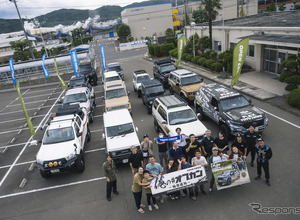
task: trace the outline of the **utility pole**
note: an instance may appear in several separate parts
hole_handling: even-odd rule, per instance
[[[237,0],[237,17],[239,17],[239,0]]]
[[[24,34],[26,38],[27,42],[28,43],[30,52],[33,59],[35,59],[31,45],[26,34],[26,32],[21,18],[17,5],[16,0],[8,0],[14,3],[19,17],[21,23],[22,29],[23,27]]]
[[[184,30],[185,38],[185,42],[187,42],[187,35],[186,31],[187,21],[187,5],[186,4],[187,0],[184,0],[184,13],[185,17]]]

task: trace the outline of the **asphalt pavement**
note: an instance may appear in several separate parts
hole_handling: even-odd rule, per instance
[[[265,141],[273,150],[273,157],[270,162],[271,187],[266,185],[263,177],[260,181],[253,180],[256,176],[256,167],[252,168],[248,157],[247,162],[251,183],[221,191],[216,191],[211,195],[199,195],[196,202],[187,197],[174,201],[166,198],[164,204],[158,204],[161,209],[150,212],[146,209],[145,215],[138,213],[135,207],[133,196],[131,191],[132,177],[128,164],[118,165],[118,186],[119,196],[112,194],[112,202],[107,202],[105,195],[105,188],[106,184],[102,168],[105,157],[104,151],[105,143],[102,138],[103,126],[102,115],[104,110],[103,91],[103,86],[99,84],[95,88],[97,106],[95,110],[95,116],[94,123],[90,125],[92,136],[91,142],[88,143],[85,157],[86,167],[85,172],[80,174],[73,170],[55,175],[47,179],[42,178],[37,168],[31,168],[40,145],[25,147],[30,136],[22,110],[15,91],[4,93],[0,95],[0,141],[0,219],[111,219],[203,219],[268,219],[272,218],[283,219],[299,219],[299,215],[285,215],[259,214],[251,209],[250,203],[259,203],[263,207],[300,207],[300,195],[298,185],[300,178],[299,168],[300,164],[297,153],[299,145],[300,118],[281,109],[275,107],[263,101],[254,99],[252,103],[266,112],[269,119],[269,126],[263,134]],[[153,116],[147,114],[146,108],[133,90],[132,79],[133,70],[144,69],[152,76],[152,63],[144,59],[145,49],[123,52],[117,52],[113,44],[108,41],[102,41],[105,45],[107,63],[117,61],[121,63],[125,76],[126,86],[130,93],[129,98],[132,106],[133,118],[135,124],[139,129],[138,135],[141,141],[144,134],[148,134],[151,139],[157,136],[153,126]],[[58,84],[43,87],[21,90],[29,114],[32,118],[33,125],[37,127],[37,133],[33,139],[41,139],[44,131],[38,127],[53,105],[53,109],[49,112],[55,113],[60,104],[55,104],[62,92]],[[205,120],[203,125],[212,130],[213,137],[217,136],[218,128],[211,120]],[[158,152],[156,147],[153,152],[158,158]],[[141,202],[146,203],[145,193]],[[209,79],[204,79],[206,83],[210,83]],[[204,188],[208,192],[208,183]],[[208,171],[209,180],[211,175]]]

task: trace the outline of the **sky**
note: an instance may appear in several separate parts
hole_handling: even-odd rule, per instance
[[[92,10],[100,7],[106,5],[118,5],[122,7],[135,2],[141,2],[145,0],[17,0],[17,4],[22,18],[33,18],[40,15],[48,13],[52,11],[64,8],[71,9],[88,9]],[[13,3],[8,0],[0,0],[0,18],[18,18],[17,12],[15,7]]]

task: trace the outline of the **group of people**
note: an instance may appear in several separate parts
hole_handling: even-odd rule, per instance
[[[156,198],[152,195],[149,178],[155,177],[163,174],[163,172],[169,173],[199,165],[203,166],[207,170],[213,167],[213,164],[235,158],[242,157],[246,158],[250,153],[251,157],[250,167],[254,167],[254,161],[257,154],[257,176],[255,180],[260,180],[262,174],[261,169],[263,168],[265,173],[266,183],[270,187],[269,161],[272,156],[272,151],[270,147],[265,144],[263,139],[255,129],[255,125],[250,125],[249,129],[242,135],[238,134],[231,145],[231,149],[229,149],[228,139],[220,130],[216,138],[211,137],[211,131],[207,130],[201,142],[198,142],[194,134],[187,136],[181,132],[180,128],[176,128],[176,132],[181,138],[173,142],[163,142],[154,137],[154,141],[157,145],[158,149],[160,163],[157,163],[153,154],[153,147],[154,143],[149,139],[148,135],[144,135],[143,140],[138,150],[133,145],[131,148],[131,153],[129,157],[129,164],[133,177],[133,184],[131,189],[134,197],[137,209],[140,213],[144,213],[145,206],[141,203],[143,187],[146,194],[149,211],[152,211],[152,204],[155,209],[159,209]],[[104,172],[107,182],[107,190],[106,197],[109,202],[111,199],[111,192],[118,194],[116,183],[117,169],[110,155],[108,153],[107,160],[103,165]],[[195,201],[200,192],[205,195],[205,189],[203,184],[182,190],[182,194],[179,190],[166,195],[172,200],[179,199],[180,196],[184,197],[188,196]],[[215,183],[214,175],[212,175],[209,186],[209,194],[213,193],[213,187]],[[164,133],[158,133],[159,138],[164,138]],[[160,203],[164,202],[163,196],[159,196]]]

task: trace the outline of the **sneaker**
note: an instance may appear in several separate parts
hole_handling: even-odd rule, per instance
[[[107,198],[107,201],[111,201],[111,198]]]
[[[119,193],[120,192],[117,191],[113,192],[114,194],[119,195]]]
[[[139,211],[138,212],[142,213],[146,212],[141,208],[137,210]]]
[[[156,208],[154,209],[159,209],[159,206],[156,204],[152,205]]]
[[[140,208],[145,208],[145,205],[141,204],[140,203]]]
[[[212,194],[213,191],[212,188],[209,188],[209,194]]]
[[[262,179],[260,178],[262,177],[258,176],[254,178],[256,179],[254,180],[257,180]]]
[[[185,192],[184,194],[183,192],[182,197],[185,198],[186,196]]]
[[[150,204],[148,207],[149,211],[152,211],[152,206]]]
[[[172,199],[170,200],[175,200],[175,197],[173,196],[169,197]]]
[[[203,194],[206,195],[206,192],[204,190],[200,192]]]
[[[266,180],[266,184],[269,186],[271,186],[270,181],[268,180]]]
[[[254,163],[252,161],[250,165],[252,167],[254,167]]]
[[[164,199],[162,198],[160,198],[160,203],[163,204],[164,203]]]
[[[193,196],[190,198],[194,201],[196,201],[198,199],[194,196]]]

